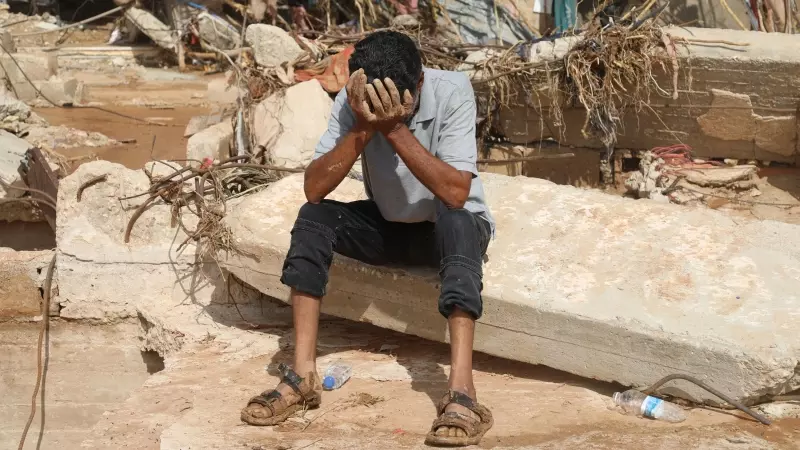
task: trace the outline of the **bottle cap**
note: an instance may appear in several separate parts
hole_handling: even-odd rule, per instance
[[[330,376],[325,376],[322,383],[324,389],[328,390],[332,390],[335,384],[335,380],[334,378]]]

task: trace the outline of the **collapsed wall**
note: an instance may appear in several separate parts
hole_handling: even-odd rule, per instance
[[[695,156],[763,160],[796,163],[798,156],[798,132],[797,109],[800,102],[800,36],[783,34],[714,29],[667,27],[663,30],[675,39],[679,66],[678,97],[675,101],[668,95],[660,95],[653,91],[649,106],[640,110],[630,109],[622,116],[623,132],[617,136],[617,148],[640,150],[681,143],[691,146]],[[563,109],[563,123],[557,123],[546,109],[550,106],[549,91],[544,88],[519,98],[514,106],[501,110],[499,128],[512,142],[522,144],[552,137],[565,146],[605,148],[598,139],[588,139],[580,133],[585,121],[585,111],[578,102]],[[565,38],[553,43],[544,42],[535,45],[531,56],[537,60],[555,60],[563,58],[574,38]],[[654,80],[666,94],[673,94],[673,80],[654,66]]]

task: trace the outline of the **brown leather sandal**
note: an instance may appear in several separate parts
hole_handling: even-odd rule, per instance
[[[491,413],[488,409],[474,401],[467,395],[459,392],[450,390],[442,399],[437,407],[438,418],[434,421],[424,443],[431,446],[462,446],[477,445],[485,434],[493,425],[493,418]],[[461,437],[436,435],[436,431],[442,427],[451,427],[458,428],[464,431],[466,435]],[[453,403],[465,407],[477,415],[478,419],[456,412],[445,412],[446,407]]]
[[[281,363],[278,368],[282,375],[280,381],[290,387],[301,399],[290,405],[287,399],[277,390],[266,391],[250,399],[247,406],[241,411],[241,420],[251,425],[262,426],[269,426],[278,424],[283,422],[294,413],[302,409],[314,409],[320,405],[322,388],[320,381],[316,373],[308,373],[306,378],[302,378],[285,364]],[[272,413],[269,417],[259,417],[253,412],[262,410],[267,409]]]

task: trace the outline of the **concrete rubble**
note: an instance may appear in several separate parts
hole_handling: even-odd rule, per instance
[[[253,134],[256,144],[265,147],[271,164],[292,168],[304,168],[310,163],[316,146],[327,127],[333,102],[316,79],[290,86],[284,93],[274,94],[257,105],[253,111]]]
[[[245,37],[247,44],[252,47],[255,59],[258,64],[262,66],[269,67],[279,66],[285,62],[290,62],[302,54],[303,51],[290,35],[280,28],[271,25],[263,24],[254,24],[247,27]]]
[[[614,412],[608,396],[619,385],[643,388],[669,373],[691,374],[748,405],[800,390],[800,225],[741,219],[704,208],[684,208],[670,204],[701,205],[725,189],[756,197],[763,182],[755,159],[795,163],[800,153],[796,84],[800,37],[672,28],[672,36],[751,45],[678,45],[682,79],[679,100],[660,99],[654,110],[628,114],[618,147],[643,150],[679,141],[694,147],[692,167],[674,168],[650,151],[634,152],[641,164],[624,182],[630,194],[646,202],[551,183],[588,187],[599,184],[600,144],[577,133],[585,120],[579,104],[566,109],[562,125],[537,111],[550,106],[547,89],[525,93],[518,104],[496,110],[490,143],[479,153],[479,166],[498,229],[484,265],[485,314],[476,327],[475,377],[483,400],[495,414],[496,425],[483,443],[487,448],[658,448],[666,442],[678,447],[781,449],[785,443],[734,416],[690,408],[687,424],[666,427]],[[151,160],[139,171],[106,161],[85,162],[59,181],[55,249],[39,251],[0,250],[0,323],[13,322],[1,335],[0,346],[8,346],[10,331],[34,342],[46,269],[54,253],[58,259],[52,303],[54,363],[47,390],[48,414],[61,427],[44,437],[44,448],[148,448],[220,448],[418,449],[436,413],[430,403],[446,389],[449,333],[435,306],[440,281],[435,270],[374,267],[335,255],[320,333],[320,368],[341,360],[354,366],[353,378],[343,390],[327,392],[322,410],[304,412],[275,430],[241,426],[237,413],[249,397],[275,382],[263,369],[289,359],[292,334],[288,290],[278,281],[296,214],[304,201],[302,173],[272,181],[274,170],[260,172],[253,178],[270,185],[231,190],[222,224],[232,239],[232,249],[211,254],[176,222],[179,213],[191,230],[198,218],[158,198],[131,224],[153,182],[175,173],[183,163]],[[164,13],[151,14],[133,0],[114,0],[129,6],[116,31],[131,23],[163,49],[177,53],[180,64],[204,64],[225,52],[268,87],[239,83],[235,69],[208,82],[195,104],[213,105],[207,114],[193,116],[183,133],[189,166],[228,159],[247,137],[260,157],[246,162],[305,169],[327,125],[344,57],[328,67],[321,63],[333,47],[260,22],[244,29],[247,48],[239,49],[241,32],[220,16],[222,0],[199,0],[199,5],[167,0]],[[18,168],[32,145],[45,150],[111,146],[118,143],[103,134],[50,125],[30,107],[87,103],[86,75],[58,70],[69,51],[71,71],[109,49],[30,52],[21,46],[15,54],[28,77],[0,54],[0,76],[10,91],[0,90],[0,179],[24,187]],[[454,18],[440,19],[440,25],[463,43],[516,42],[534,37],[517,9],[534,10],[530,3],[459,0],[444,7]],[[0,447],[15,443],[29,407],[28,378],[36,362],[14,347],[0,358],[0,392],[12,392],[0,409]],[[557,62],[580,37],[531,44],[521,55],[530,62]],[[138,81],[206,84],[204,76],[139,67]],[[365,199],[359,164],[329,198],[341,201]],[[672,382],[661,393],[717,406],[719,399],[685,382]],[[139,53],[127,46],[118,57],[102,56],[111,73],[135,70]],[[775,420],[796,420],[800,411],[790,402],[759,405],[759,410]],[[482,79],[475,66],[500,53],[486,48],[471,54],[460,68]],[[710,160],[724,155],[750,162],[727,166]],[[0,207],[0,220],[20,220],[20,213]],[[265,17],[270,4],[252,1],[255,16]],[[417,27],[411,15],[393,19],[397,26]],[[0,30],[0,41],[11,48],[16,38]],[[295,69],[309,71],[308,82],[294,78]],[[226,6],[246,15],[246,6],[225,1]],[[0,199],[24,195],[0,188]],[[478,96],[486,94],[487,83],[475,85]],[[90,364],[98,375],[80,378]],[[80,197],[78,188],[99,177]],[[193,7],[191,20],[176,13]],[[58,27],[43,19],[32,27]],[[655,77],[666,90],[672,81]]]
[[[222,114],[211,114],[209,115],[203,115],[192,117],[189,121],[184,132],[184,137],[190,137],[205,129],[222,122]]]
[[[233,140],[234,129],[230,120],[226,120],[203,130],[191,136],[188,141],[187,146],[187,159],[192,160],[194,164],[207,158],[214,160],[223,160],[230,157]]]
[[[781,33],[757,33],[730,30],[669,27],[664,30],[675,39],[734,43],[714,45],[677,45],[678,61],[680,68],[678,101],[655,95],[651,100],[652,109],[632,110],[623,116],[624,133],[618,135],[616,147],[623,149],[649,149],[670,143],[681,142],[690,146],[697,157],[751,159],[795,163],[798,153],[798,130],[795,115],[798,98],[793,80],[797,75],[800,62],[800,37]],[[600,140],[586,139],[580,132],[586,117],[583,108],[578,104],[564,110],[564,124],[557,124],[548,113],[541,117],[537,111],[549,106],[547,90],[532,92],[516,101],[516,105],[500,114],[500,128],[513,143],[524,143],[553,138],[566,146],[604,148]],[[531,51],[530,61],[544,61],[562,58],[571,45],[566,39],[558,39],[555,43],[539,42]],[[656,83],[671,93],[672,80],[654,71]]]
[[[26,141],[17,137],[6,131],[0,129],[0,179],[4,184],[19,188],[26,186],[18,170],[19,167],[25,157],[26,151],[30,148],[30,144]],[[0,199],[5,198],[17,198],[22,196],[24,192],[14,189],[6,189],[0,184]]]
[[[31,318],[41,314],[41,300],[40,289],[43,289],[46,276],[47,268],[53,256],[54,251],[14,251],[10,249],[0,248],[0,300],[0,320],[19,317],[27,317]]]
[[[476,350],[532,364],[542,364],[585,377],[643,387],[673,372],[693,374],[746,403],[799,388],[800,341],[796,334],[799,278],[793,275],[800,263],[800,255],[792,244],[798,237],[797,226],[774,222],[736,221],[714,211],[680,209],[674,206],[633,201],[527,178],[511,178],[486,174],[482,177],[498,225],[497,238],[490,247],[484,281],[485,314],[476,328]],[[439,341],[446,341],[446,328],[435,308],[438,278],[435,273],[372,267],[336,256],[324,312]],[[223,265],[245,282],[271,297],[287,299],[288,291],[278,280],[297,209],[303,204],[302,176],[291,176],[229,208],[225,222],[231,229],[241,253],[228,256]],[[362,185],[346,179],[331,198],[345,202],[365,197]],[[678,382],[677,395],[716,403],[714,397]],[[643,245],[640,236],[655,236]]]

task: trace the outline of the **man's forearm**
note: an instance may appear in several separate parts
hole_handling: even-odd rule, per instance
[[[428,152],[404,124],[385,135],[388,141],[415,177],[449,208],[462,208],[468,197],[471,184],[471,175],[460,171]]]
[[[373,135],[372,131],[354,129],[347,133],[337,145],[329,152],[310,163],[305,172],[304,189],[307,200],[311,203],[318,203],[337,187],[347,175]]]

